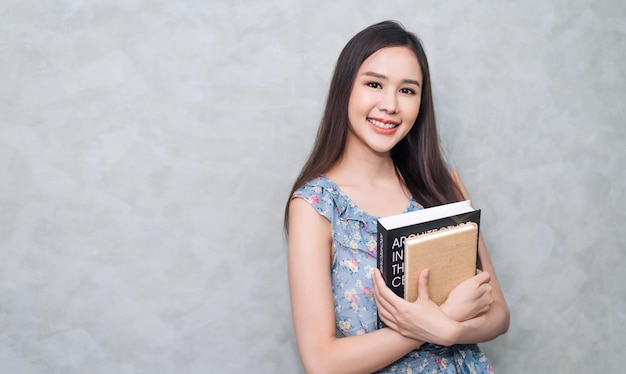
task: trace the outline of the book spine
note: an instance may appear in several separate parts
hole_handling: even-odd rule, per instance
[[[388,238],[389,234],[387,230],[379,223],[377,225],[377,267],[379,271],[380,271],[387,286],[389,286],[389,276],[390,270],[388,270],[388,266],[389,262],[388,259]],[[382,321],[378,315],[377,320],[378,328],[382,328],[386,326]]]
[[[388,253],[387,249],[388,245],[388,232],[379,222],[377,225],[377,256],[377,267],[380,271],[386,283],[388,283],[386,275],[387,271],[386,267],[388,263],[387,259]]]

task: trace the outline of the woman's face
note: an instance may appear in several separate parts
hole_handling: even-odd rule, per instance
[[[384,48],[369,56],[362,64],[357,73],[350,96],[348,106],[349,129],[347,146],[360,146],[365,147],[376,153],[388,153],[411,129],[418,115],[421,101],[422,75],[421,69],[416,56],[408,47],[398,46]]]

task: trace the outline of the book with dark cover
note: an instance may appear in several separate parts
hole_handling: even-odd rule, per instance
[[[417,276],[420,272],[410,274],[412,279],[405,279],[405,241],[412,238],[427,235],[421,242],[430,242],[430,238],[436,239],[436,243],[427,245],[430,251],[445,251],[450,259],[455,257],[448,255],[455,252],[445,249],[446,245],[453,244],[455,235],[429,235],[434,232],[460,227],[472,221],[476,226],[476,237],[473,244],[474,256],[470,256],[466,261],[474,261],[469,265],[473,266],[474,272],[479,263],[477,254],[478,234],[481,210],[472,208],[469,200],[468,200],[386,217],[378,219],[377,227],[378,245],[377,267],[381,272],[387,286],[399,296],[406,299],[405,294],[405,284],[417,283]],[[433,283],[439,283],[438,277],[447,275],[438,270],[434,273],[429,273],[429,286]],[[438,269],[448,269],[454,272],[456,267],[439,266]],[[417,258],[425,258],[424,253],[420,253]],[[437,258],[439,254],[435,253],[429,257]],[[420,267],[413,264],[411,268]],[[383,326],[380,320],[378,326]]]

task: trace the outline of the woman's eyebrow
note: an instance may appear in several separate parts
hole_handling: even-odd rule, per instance
[[[368,71],[369,72],[365,72],[361,75],[369,76],[383,80],[388,80],[388,77],[382,74],[377,73]],[[411,79],[403,79],[403,83],[409,84],[413,84],[419,87],[421,86],[419,82],[419,81]]]

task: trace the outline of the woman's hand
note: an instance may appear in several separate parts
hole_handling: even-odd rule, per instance
[[[479,270],[478,274],[468,279],[461,283],[451,291],[446,300],[440,307],[444,313],[455,321],[462,322],[474,318],[487,312],[493,302],[492,289],[490,283],[491,277],[489,273]]]
[[[418,297],[415,302],[409,302],[399,297],[390,289],[386,286],[379,270],[374,271],[374,294],[380,318],[388,327],[407,337],[446,346],[454,344],[457,340],[460,329],[459,323],[448,316],[429,298],[428,289],[428,268],[420,273],[418,280]]]

